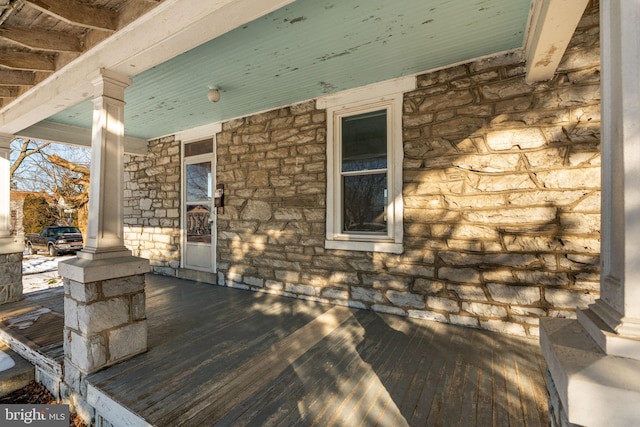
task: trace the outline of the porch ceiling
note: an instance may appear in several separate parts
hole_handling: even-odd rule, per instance
[[[125,131],[127,135],[148,139],[230,118],[242,116],[371,83],[411,74],[523,46],[531,0],[365,0],[298,0],[238,27],[177,56],[138,73],[132,72],[133,84],[126,90]],[[50,121],[86,128],[91,128],[92,107],[89,97],[74,105],[51,109]],[[220,87],[221,99],[216,103],[209,103],[206,92],[212,86]],[[171,26],[171,21],[157,24]]]

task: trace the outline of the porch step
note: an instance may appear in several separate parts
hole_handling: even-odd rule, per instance
[[[0,372],[0,397],[6,396],[8,394],[25,386],[33,381],[35,377],[35,368],[33,365],[3,344],[0,343],[0,349],[4,354],[12,359],[15,364],[13,367]],[[4,355],[0,354],[0,358],[5,359]]]

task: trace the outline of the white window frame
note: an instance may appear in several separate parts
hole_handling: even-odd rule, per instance
[[[403,78],[320,99],[317,104],[318,108],[326,108],[327,120],[327,175],[326,232],[325,249],[332,249],[394,253],[399,254],[403,252],[403,201],[402,197],[403,179],[403,161],[404,153],[402,139],[403,92],[415,89],[415,78]],[[341,118],[380,110],[387,110],[387,187],[388,191],[387,206],[387,235],[369,233],[346,233],[342,231],[343,217],[341,154]]]

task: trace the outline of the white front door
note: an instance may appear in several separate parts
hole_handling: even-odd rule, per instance
[[[196,144],[211,145],[211,151],[202,154],[188,155],[193,152],[199,153],[203,150],[188,150],[189,143],[185,145],[183,168],[183,216],[182,220],[183,228],[182,238],[183,244],[183,268],[212,272],[216,270],[215,260],[216,228],[213,201],[213,194],[215,186],[215,165],[212,140],[194,142],[194,149]]]

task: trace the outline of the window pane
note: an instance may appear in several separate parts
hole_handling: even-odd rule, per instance
[[[211,200],[212,193],[211,188],[211,162],[204,162],[202,163],[186,165],[186,189],[187,201],[200,201]]]
[[[213,139],[206,139],[208,140],[199,141],[186,144],[185,143],[184,152],[185,157],[195,156],[200,154],[213,153]]]
[[[387,129],[386,110],[379,111],[346,117],[342,117],[342,172],[352,171],[381,169],[387,168]]]
[[[344,199],[343,224],[343,232],[366,232],[387,233],[387,225],[386,209],[387,201],[387,177],[385,173],[380,174],[371,174],[355,176],[343,176],[343,195]]]
[[[211,223],[209,222],[210,216],[210,207],[203,205],[187,205],[187,211],[186,222],[187,240],[188,242],[211,243]]]

